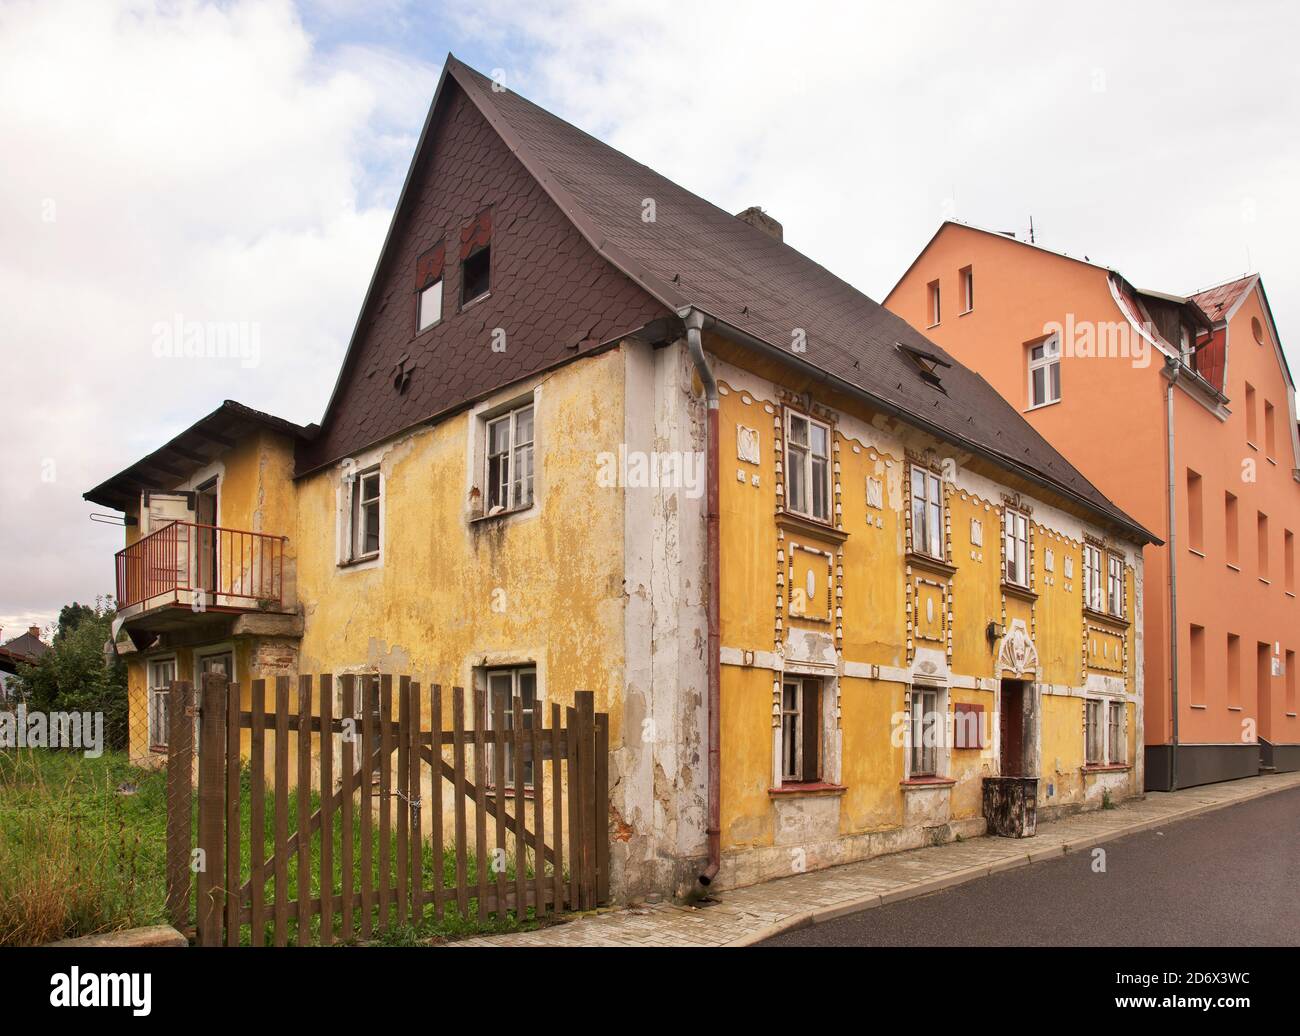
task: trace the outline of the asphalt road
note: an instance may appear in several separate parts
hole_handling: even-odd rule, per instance
[[[1126,837],[1056,859],[997,874],[913,900],[872,909],[775,937],[760,946],[1073,946],[1300,945],[1300,789],[1293,789]],[[1094,853],[1104,849],[1105,873],[1094,872]]]

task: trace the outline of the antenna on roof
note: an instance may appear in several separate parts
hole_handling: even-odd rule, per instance
[[[1032,215],[1031,213],[1029,224],[1029,241],[1031,244],[1035,243],[1035,233]]]

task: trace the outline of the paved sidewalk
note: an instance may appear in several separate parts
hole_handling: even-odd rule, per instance
[[[745,946],[798,927],[822,922],[853,912],[922,895],[994,873],[1095,846],[1106,841],[1300,785],[1300,772],[1245,779],[1170,793],[1153,793],[1113,809],[1083,813],[1039,826],[1034,839],[981,838],[919,849],[775,880],[717,894],[718,902],[701,908],[664,904],[599,912],[531,932],[466,939],[451,946]]]

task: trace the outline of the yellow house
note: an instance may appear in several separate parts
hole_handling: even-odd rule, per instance
[[[1135,794],[1142,787],[1141,550],[1153,537],[1095,490],[985,383],[903,322],[781,241],[780,225],[757,209],[732,217],[449,57],[322,423],[304,428],[229,401],[85,496],[126,515],[127,544],[117,558],[117,648],[129,661],[133,759],[157,762],[166,754],[165,686],[219,670],[237,682],[289,673],[396,673],[522,700],[526,718],[587,688],[610,718],[611,887],[616,899],[685,892],[699,880],[726,887],[983,830],[1014,786],[1041,815]]]

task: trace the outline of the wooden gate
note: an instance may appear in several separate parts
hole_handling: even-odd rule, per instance
[[[482,689],[472,691],[472,725],[467,725],[465,691],[454,686],[447,702],[439,684],[426,689],[406,676],[306,676],[252,681],[246,694],[219,674],[205,676],[197,708],[191,683],[171,685],[168,773],[168,907],[174,924],[183,929],[194,924],[199,945],[306,945],[365,939],[386,928],[457,916],[482,921],[596,907],[608,899],[608,716],[595,713],[592,692],[578,691],[572,708],[552,703],[547,727],[539,705],[529,723],[517,696],[508,714],[499,699],[489,715]],[[197,758],[197,811],[191,798]]]

